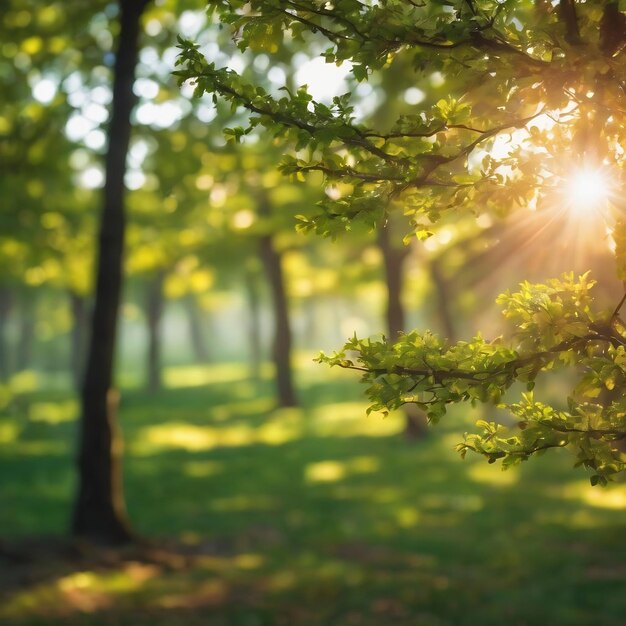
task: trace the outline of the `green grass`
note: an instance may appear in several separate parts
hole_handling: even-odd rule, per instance
[[[626,487],[617,484],[606,489],[589,487],[585,472],[571,469],[572,459],[565,454],[548,455],[507,473],[474,457],[462,462],[452,449],[470,420],[461,413],[451,416],[424,441],[410,444],[401,437],[402,417],[365,417],[361,391],[350,374],[340,372],[332,377],[317,367],[300,370],[302,410],[273,410],[270,382],[247,382],[244,367],[224,364],[202,369],[180,368],[166,372],[170,387],[154,397],[137,390],[124,391],[120,413],[126,442],[125,485],[130,515],[137,530],[167,547],[162,556],[146,560],[132,553],[64,558],[61,550],[47,550],[65,532],[74,482],[72,462],[77,402],[64,391],[27,391],[17,396],[0,421],[0,535],[5,545],[41,545],[39,557],[26,564],[0,560],[0,624],[123,626],[198,624],[245,626],[324,625],[494,626],[506,623],[518,626],[605,626],[623,624],[626,611]],[[51,537],[33,544],[33,535]]]

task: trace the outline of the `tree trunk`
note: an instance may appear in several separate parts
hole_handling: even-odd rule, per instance
[[[184,302],[184,306],[187,314],[189,334],[192,350],[194,353],[195,361],[202,364],[207,363],[211,360],[207,345],[202,316],[200,312],[198,303],[194,295],[189,295]]]
[[[15,355],[16,359],[15,365],[17,371],[22,371],[27,369],[32,366],[32,360],[33,342],[35,330],[35,313],[33,301],[33,297],[31,293],[23,293],[19,305],[19,316],[18,339]]]
[[[164,276],[162,272],[158,272],[155,276],[148,280],[147,284],[146,305],[146,313],[149,336],[147,367],[148,377],[148,391],[155,392],[162,388],[161,372],[161,321],[164,307],[163,288],[163,282]]]
[[[318,322],[320,313],[318,310],[318,296],[314,295],[304,300],[303,304],[302,315],[304,318],[304,335],[306,339],[305,346],[308,350],[312,348],[317,349],[319,348],[320,342],[318,339]]]
[[[408,249],[394,247],[390,240],[389,226],[382,226],[379,230],[378,241],[383,257],[385,277],[387,292],[386,324],[390,340],[396,340],[405,329],[405,313],[401,298],[404,261],[408,253]]]
[[[256,381],[260,379],[260,371],[262,354],[261,339],[261,316],[260,295],[258,285],[258,273],[251,268],[247,268],[245,275],[245,286],[248,305],[249,318],[248,323],[250,364],[250,375],[251,379]]]
[[[12,292],[6,287],[0,287],[0,379],[7,379],[11,373],[11,367],[9,355],[9,351],[7,326],[12,306]]]
[[[403,268],[404,262],[408,254],[408,248],[404,247],[400,248],[393,245],[390,238],[389,225],[379,227],[378,233],[378,242],[382,253],[387,291],[387,298],[386,319],[389,338],[392,341],[396,340],[405,329],[405,313],[401,298],[402,288]],[[427,433],[427,423],[425,414],[416,405],[408,404],[403,407],[405,418],[405,425],[404,434],[407,439],[415,439],[424,437]]]
[[[70,290],[69,295],[72,318],[70,362],[70,367],[74,383],[76,389],[80,391],[83,382],[82,377],[84,372],[85,342],[88,331],[89,319],[86,302],[86,298]]]
[[[449,285],[441,270],[439,259],[431,259],[430,272],[436,294],[437,310],[437,316],[446,339],[453,343],[456,339],[456,330],[453,315],[451,309],[451,301]]]
[[[272,234],[266,234],[260,237],[259,245],[260,255],[270,287],[274,316],[274,335],[272,351],[273,360],[275,365],[275,376],[277,388],[278,401],[279,407],[289,407],[298,406],[292,380],[291,357],[291,348],[292,340],[281,255],[274,247]],[[270,209],[268,200],[261,191],[259,214],[265,217],[269,217]]]
[[[120,28],[114,68],[112,109],[108,133],[108,145],[105,163],[106,178],[103,193],[103,204],[99,229],[95,298],[85,376],[83,384],[78,457],[78,490],[73,512],[72,533],[76,536],[108,544],[118,544],[130,541],[132,536],[123,498],[121,467],[121,442],[117,427],[117,415],[118,395],[113,388],[114,347],[116,342],[119,305],[121,294],[125,220],[125,192],[124,179],[131,128],[130,118],[135,99],[133,93],[134,74],[137,62],[141,15],[147,0],[120,0]]]

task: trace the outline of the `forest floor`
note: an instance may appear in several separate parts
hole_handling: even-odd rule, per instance
[[[473,420],[461,411],[451,415],[424,440],[409,443],[402,436],[402,415],[366,417],[362,391],[350,374],[311,366],[298,371],[303,408],[274,410],[269,381],[247,381],[244,365],[220,365],[168,369],[165,390],[153,395],[132,388],[123,392],[120,416],[125,438],[125,486],[128,508],[135,530],[150,543],[114,551],[73,544],[64,538],[74,484],[73,463],[77,403],[69,392],[46,390],[21,391],[0,417],[0,625],[173,626],[177,624],[223,626],[500,626],[619,626],[626,612],[626,484],[592,488],[584,471],[571,469],[574,459],[561,451],[506,472],[473,456],[462,462],[453,449]]]

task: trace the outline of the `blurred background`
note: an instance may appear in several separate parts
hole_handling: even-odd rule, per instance
[[[0,16],[0,624],[292,624],[545,625],[622,624],[626,611],[625,578],[626,487],[593,488],[567,455],[554,454],[506,473],[473,457],[462,462],[452,450],[477,418],[497,414],[497,409],[456,408],[439,427],[427,431],[419,414],[364,415],[368,404],[353,372],[334,372],[312,362],[318,351],[338,349],[348,337],[428,328],[452,341],[481,332],[488,337],[505,332],[494,299],[520,281],[593,268],[600,307],[619,300],[619,285],[611,284],[612,260],[602,224],[569,224],[565,216],[531,212],[501,223],[483,212],[446,219],[426,242],[403,241],[409,224],[397,214],[377,233],[357,227],[334,240],[296,233],[296,215],[311,215],[322,196],[342,193],[313,173],[303,182],[280,175],[276,165],[288,148],[277,138],[258,130],[234,144],[223,131],[240,123],[239,114],[208,98],[193,99],[193,86],[176,84],[176,35],[196,40],[209,59],[258,81],[274,94],[303,85],[322,103],[350,92],[357,120],[381,125],[429,106],[454,89],[443,75],[394,64],[386,74],[357,85],[347,67],[324,64],[322,43],[313,39],[272,55],[240,53],[226,31],[208,21],[201,0],[165,0],[148,4],[142,16],[131,138],[125,175],[127,220],[123,291],[115,359],[115,383],[120,392],[119,421],[124,443],[124,492],[132,527],[147,542],[116,550],[72,542],[68,538],[76,480],[75,464],[79,400],[89,340],[96,256],[119,10],[112,2],[4,0]],[[536,391],[552,402],[565,402],[569,381],[555,376]]]

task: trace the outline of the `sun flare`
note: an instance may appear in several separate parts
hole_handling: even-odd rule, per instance
[[[609,195],[609,182],[605,174],[599,169],[584,168],[573,171],[565,182],[565,190],[568,206],[572,212],[580,216],[590,215],[602,209],[606,206]]]

